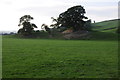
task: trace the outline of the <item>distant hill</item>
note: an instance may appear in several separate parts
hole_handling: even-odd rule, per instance
[[[92,23],[93,29],[93,30],[97,31],[108,32],[115,32],[118,27],[119,24],[117,23],[120,23],[120,19],[116,19],[112,20],[109,20],[95,23]]]
[[[16,31],[0,31],[0,35],[7,35],[16,34]]]

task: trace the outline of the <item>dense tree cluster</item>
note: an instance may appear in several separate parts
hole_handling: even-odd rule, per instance
[[[41,27],[42,30],[43,28],[50,34],[53,32],[51,31],[58,29],[58,31],[64,31],[65,29],[69,29],[69,28],[73,30],[74,31],[87,30],[85,31],[91,30],[91,25],[90,27],[91,23],[91,20],[84,21],[86,20],[83,19],[89,19],[83,15],[86,13],[84,7],[80,5],[76,6],[74,6],[68,9],[66,9],[68,10],[60,14],[58,18],[56,19],[52,17],[50,18],[53,19],[54,23],[55,21],[56,23],[49,26],[53,28],[52,29],[47,26],[48,25],[43,24]],[[29,15],[25,15],[21,17],[19,23],[18,27],[19,26],[21,26],[23,27],[18,30],[18,34],[21,34],[27,36],[25,35],[30,35],[34,32],[34,28],[37,28],[37,26],[29,21],[34,20],[32,19],[34,18]]]
[[[74,6],[70,8],[66,11],[60,14],[58,18],[56,19],[52,18],[53,20],[54,21],[58,23],[54,24],[54,26],[60,27],[73,28],[74,31],[83,30],[87,30],[88,27],[85,27],[85,23],[88,22],[83,20],[84,19],[89,19],[83,15],[86,13],[84,7],[80,5],[78,6]]]

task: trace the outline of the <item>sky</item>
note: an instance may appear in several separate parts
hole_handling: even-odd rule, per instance
[[[69,8],[73,6],[80,5],[84,6],[86,12],[85,16],[92,20],[92,21],[96,20],[94,21],[98,22],[107,20],[116,19],[118,18],[118,4],[119,0],[0,0],[0,31],[16,31],[22,27],[18,27],[19,22],[19,18],[24,15],[30,15],[35,18],[33,19],[35,20],[30,21],[38,26],[37,30],[40,30],[41,25],[44,23],[48,25],[52,24],[52,20],[51,17],[57,18],[59,15],[61,13],[65,11]]]

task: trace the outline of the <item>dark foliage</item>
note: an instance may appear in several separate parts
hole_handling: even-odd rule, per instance
[[[41,25],[41,29],[45,29],[50,35],[51,33],[51,31],[49,27],[47,26],[49,25],[43,24]]]
[[[38,28],[37,27],[35,24],[31,23],[30,24],[30,20],[32,20],[34,18],[29,15],[25,15],[21,17],[20,20],[19,25],[17,26],[22,26],[20,25],[24,26],[22,28],[18,30],[18,34],[23,34],[21,35],[27,36],[32,34],[33,31],[34,33],[34,28]]]
[[[73,28],[74,31],[83,30],[87,30],[88,28],[88,26],[85,27],[85,24],[88,22],[83,20],[84,19],[89,19],[83,15],[86,13],[84,8],[82,8],[84,7],[80,5],[78,6],[74,6],[70,8],[66,11],[60,14],[58,18],[56,19],[55,20],[52,16],[53,21],[54,21],[57,23],[51,26],[57,26],[57,28],[65,27],[68,28]]]

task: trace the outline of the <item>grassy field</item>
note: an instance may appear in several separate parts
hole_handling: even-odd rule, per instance
[[[91,24],[93,25],[93,30],[101,31],[105,32],[106,31],[111,32],[116,30],[117,29],[120,22],[120,18],[119,20],[117,19],[113,20],[104,21],[100,22]],[[114,29],[111,29],[112,28]]]
[[[120,39],[120,35],[116,34],[116,30],[118,26],[118,21],[120,21],[120,20],[108,20],[110,21],[105,21],[97,23],[92,24],[93,26],[93,30],[91,33],[91,38],[88,40],[61,40],[52,39],[50,39],[48,37],[48,34],[40,34],[40,36],[46,36],[42,38],[47,38],[49,39],[46,39],[30,39],[20,38],[16,36],[3,36],[2,44],[3,55],[2,53],[3,64],[3,73],[2,74],[3,78],[113,78],[118,77],[118,36]]]
[[[23,39],[15,38],[7,36],[3,36],[3,41],[2,39],[3,45],[2,44],[3,50],[3,74],[3,78],[113,78],[119,76],[117,75],[118,71],[118,44],[116,39],[113,38],[115,37],[109,38],[102,37],[101,41],[99,37],[98,40],[92,39],[94,40],[61,40],[33,39]],[[105,35],[100,33],[99,33],[95,35],[97,36],[98,35]],[[103,39],[105,38],[106,40]]]

